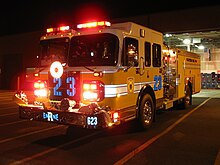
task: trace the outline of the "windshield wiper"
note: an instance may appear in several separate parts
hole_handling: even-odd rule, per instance
[[[86,66],[83,66],[83,67],[92,72],[95,72],[95,70],[90,68]]]

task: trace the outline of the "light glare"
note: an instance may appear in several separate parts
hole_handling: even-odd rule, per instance
[[[62,64],[58,61],[56,61],[52,63],[50,68],[50,72],[52,76],[52,77],[56,78],[60,78],[62,76],[63,72],[63,68]]]

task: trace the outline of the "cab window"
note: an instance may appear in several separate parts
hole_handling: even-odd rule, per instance
[[[100,34],[95,34],[83,35],[75,36],[71,38],[71,42],[70,49],[68,64],[70,66],[115,66],[117,63],[118,54],[119,46],[118,48],[119,42],[118,38],[115,35],[107,33],[98,33]]]
[[[124,45],[123,54],[124,58],[123,61],[123,65],[131,67],[132,66],[136,66],[134,67],[138,66],[138,40],[137,40],[133,38],[126,37],[124,40]]]
[[[152,47],[153,53],[152,51],[153,55],[153,67],[160,67],[161,65],[161,45],[157,44],[154,43]]]
[[[151,43],[147,42],[145,42],[145,66],[147,67],[151,66]]]

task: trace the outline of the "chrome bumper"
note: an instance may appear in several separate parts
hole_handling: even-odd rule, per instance
[[[72,125],[79,126],[86,128],[96,129],[101,128],[105,128],[113,126],[115,123],[111,120],[110,116],[105,110],[101,110],[97,112],[93,113],[72,112],[68,111],[56,110],[47,110],[42,107],[42,106],[22,105],[24,106],[19,106],[19,117],[22,119],[27,119],[40,121],[57,123],[62,124]]]
[[[81,106],[80,108],[76,109],[69,108],[65,106],[66,101],[65,98],[63,104],[59,105],[59,108],[57,108],[53,101],[46,99],[43,100],[44,104],[29,104],[28,101],[26,94],[22,92],[18,92],[13,96],[13,100],[19,105],[19,117],[22,119],[36,120],[38,121],[51,122],[61,124],[80,126],[86,128],[90,128],[94,129],[111,127],[112,126],[116,124],[117,125],[121,122],[119,121],[115,122],[111,119],[111,115],[109,110],[105,109],[102,109],[96,105],[92,104],[85,106]],[[70,101],[68,104],[69,105]]]

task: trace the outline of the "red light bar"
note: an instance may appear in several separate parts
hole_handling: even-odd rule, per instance
[[[59,26],[61,27],[53,28],[49,28],[47,29],[47,33],[52,33],[55,32],[53,33],[57,32],[61,32],[70,30],[70,27],[68,26]]]
[[[59,30],[57,31],[66,31],[70,29],[70,27],[68,26],[63,26],[59,27]]]
[[[54,28],[49,28],[45,31],[47,31],[47,33],[51,33],[54,32]]]
[[[104,26],[102,27],[107,26],[111,26],[111,23],[107,21],[100,21],[98,22],[91,22],[80,24],[77,25],[77,28],[90,28],[99,27]]]

